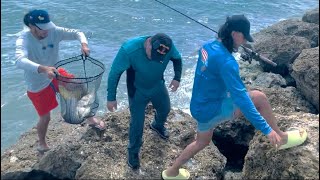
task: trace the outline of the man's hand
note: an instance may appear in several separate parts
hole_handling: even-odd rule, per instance
[[[89,49],[87,44],[86,43],[82,43],[81,46],[81,50],[82,54],[86,57],[88,57],[90,53],[90,49]]]
[[[112,112],[116,110],[117,110],[117,101],[107,101],[107,109]]]
[[[272,145],[276,146],[277,147],[278,145],[278,148],[281,144],[281,138],[273,129],[270,133],[269,135],[268,133],[268,137]]]
[[[38,72],[41,73],[46,73],[49,79],[51,79],[57,76],[55,75],[58,74],[59,74],[56,68],[54,67],[40,65],[38,68]]]
[[[171,90],[171,92],[175,92],[178,88],[180,84],[180,82],[176,80],[172,80],[172,81],[169,87]]]

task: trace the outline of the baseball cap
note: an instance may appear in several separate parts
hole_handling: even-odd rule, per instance
[[[172,39],[167,35],[163,33],[157,33],[157,34],[151,37],[151,43],[152,47],[151,54],[151,59],[154,60],[161,62],[163,61],[165,56],[170,50],[172,46]]]
[[[250,34],[250,23],[248,19],[243,15],[234,15],[230,17],[228,17],[226,22],[228,25],[228,26],[230,29],[231,30],[239,32],[242,32],[244,36],[247,41],[252,42],[254,41],[251,35]]]
[[[30,23],[38,27],[39,29],[44,30],[48,30],[56,27],[56,25],[50,20],[48,12],[44,10],[32,10],[29,14],[29,23]]]

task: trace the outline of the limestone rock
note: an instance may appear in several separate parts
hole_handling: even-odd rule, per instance
[[[315,8],[317,9],[313,9],[309,11],[308,11],[303,15],[302,20],[302,21],[312,23],[318,24],[319,26],[319,8]]]
[[[294,127],[305,128],[308,134],[307,140],[301,145],[297,147],[283,150],[276,150],[268,141],[267,137],[259,133],[256,134],[250,143],[250,147],[246,156],[243,171],[243,178],[246,179],[319,179],[319,120],[318,122],[319,115],[307,114],[293,114],[289,116],[284,116],[278,115],[276,116],[279,121],[279,125],[282,130],[286,130],[290,127]]]
[[[301,92],[317,109],[319,112],[319,47],[315,47],[317,48],[307,49],[303,50],[302,52],[293,64],[292,69],[291,75],[295,80],[297,84],[297,87]]]

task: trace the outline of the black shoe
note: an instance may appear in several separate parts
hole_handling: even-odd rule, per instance
[[[129,167],[130,167],[134,170],[138,169],[140,166],[139,158],[139,154],[137,153],[128,153],[128,160],[127,162]]]
[[[159,128],[155,126],[151,123],[150,124],[150,128],[156,132],[157,132],[158,135],[163,139],[167,140],[169,138],[169,134],[165,127],[164,126],[161,128]]]

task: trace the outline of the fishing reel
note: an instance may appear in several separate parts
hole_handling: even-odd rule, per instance
[[[247,52],[243,52],[243,54],[242,52],[240,56],[243,60],[244,61],[250,62],[248,63],[251,64],[252,60],[253,59],[252,54],[251,54]]]
[[[241,46],[243,50],[243,51],[240,56],[243,60],[244,61],[248,61],[250,65],[252,61],[252,59],[259,59],[260,57],[258,56],[261,56],[257,53],[256,53],[250,49],[244,46]]]

